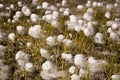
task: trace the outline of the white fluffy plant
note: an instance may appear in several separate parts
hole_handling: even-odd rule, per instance
[[[65,16],[69,16],[70,12],[70,9],[69,8],[65,8],[67,9],[63,10],[63,15]]]
[[[23,6],[21,10],[24,15],[26,16],[30,16],[31,15],[31,11],[27,6]]]
[[[30,55],[22,51],[18,51],[15,57],[16,60],[18,64],[22,70],[25,70],[29,72],[34,72],[34,67],[33,63],[30,62]]]
[[[120,75],[115,74],[111,76],[111,80],[120,80]]]
[[[62,6],[65,6],[67,4],[67,0],[62,0]]]
[[[52,19],[57,20],[59,19],[59,12],[57,11],[53,11],[52,15]]]
[[[43,10],[44,9],[48,9],[49,7],[49,3],[47,2],[43,2],[42,5]]]
[[[15,15],[19,18],[22,16],[22,12],[20,11],[16,11]]]
[[[84,13],[83,18],[84,20],[91,21],[93,20],[93,14],[94,12],[92,8],[88,8],[86,13]]]
[[[20,34],[25,34],[26,32],[26,31],[25,27],[24,27],[20,25],[18,25],[17,27],[16,25],[16,29],[19,35]]]
[[[34,72],[34,67],[33,63],[29,62],[25,64],[25,67],[26,71],[30,72]]]
[[[76,67],[75,66],[71,66],[68,71],[70,74],[74,74],[76,71]]]
[[[56,20],[52,20],[51,23],[51,24],[54,28],[58,28],[59,24],[60,23]]]
[[[110,34],[109,37],[110,38],[114,41],[119,41],[119,36],[117,32],[115,32],[110,28],[108,28],[107,32]]]
[[[42,33],[41,26],[39,25],[35,25],[30,27],[28,32],[30,36],[32,36],[34,38],[43,38],[44,36],[43,31]]]
[[[98,34],[97,32],[94,39],[95,43],[102,44],[104,44],[103,37],[102,33],[98,32]]]
[[[58,45],[57,44],[57,40],[56,36],[49,36],[48,38],[47,36],[46,43],[50,46]]]
[[[73,58],[72,54],[62,53],[61,55],[62,59],[66,59],[65,60],[69,62],[67,63],[73,63]]]
[[[77,9],[80,11],[82,11],[84,8],[84,6],[82,5],[77,5]]]
[[[86,4],[86,7],[90,8],[92,6],[92,2],[89,0],[88,0]]]
[[[32,0],[32,4],[35,5],[39,4],[38,3],[38,0]]]
[[[58,42],[62,42],[64,40],[65,36],[61,34],[57,36],[57,40]]]
[[[87,36],[92,36],[94,33],[94,27],[92,25],[88,26],[88,27],[84,29],[84,34]]]
[[[10,33],[8,36],[8,39],[12,41],[13,43],[15,41],[15,37],[16,37],[14,33]]]
[[[71,76],[71,80],[80,80],[80,76],[76,74],[74,74]]]
[[[88,63],[90,74],[91,75],[93,76],[94,75],[99,72],[103,70],[108,63],[104,60],[97,60],[93,57],[89,57],[88,59]]]
[[[105,13],[105,17],[108,19],[112,18],[111,17],[111,15],[110,11],[106,11]]]
[[[22,7],[22,5],[23,5],[21,1],[18,1],[17,5],[20,7]]]
[[[73,41],[69,39],[65,39],[62,41],[65,46],[69,48],[74,47],[73,42]]]
[[[50,59],[51,55],[48,50],[44,49],[45,48],[40,48],[40,53],[43,58]]]
[[[39,16],[36,14],[31,14],[30,18],[32,22],[36,23],[37,22],[40,20]]]
[[[79,74],[79,75],[81,78],[86,76],[87,72],[87,69],[81,68],[80,67]]]
[[[65,77],[66,76],[66,72],[64,71],[57,71],[57,67],[50,61],[46,61],[46,62],[42,64],[42,70],[40,74],[41,77],[46,80],[52,80],[57,79],[61,77]]]
[[[30,55],[25,53],[26,52],[20,51],[18,51],[15,57],[16,60],[19,61],[17,60],[22,60],[26,62],[29,62]]]
[[[74,60],[74,64],[79,68],[83,68],[87,67],[87,64],[85,56],[82,54],[77,54],[76,56],[75,54]]]

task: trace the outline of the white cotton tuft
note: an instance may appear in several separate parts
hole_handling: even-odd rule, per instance
[[[53,66],[51,62],[50,61],[46,61],[46,62],[42,64],[42,69],[46,71],[50,71],[48,70],[52,69]]]
[[[74,30],[79,33],[81,29],[81,26],[77,25],[79,26],[75,26]]]
[[[21,12],[22,10],[22,13],[26,16],[30,16],[31,15],[31,11],[27,6],[23,6]]]
[[[70,15],[70,22],[76,23],[77,21],[77,19],[75,15]]]
[[[65,10],[65,8],[59,8],[59,12],[64,12]]]
[[[93,75],[98,72],[102,71],[104,67],[108,64],[106,61],[102,60],[97,60],[92,57],[89,57],[88,59],[88,63],[89,67],[90,75]]]
[[[35,8],[37,9],[41,9],[43,7],[39,5]]]
[[[10,7],[12,9],[14,9],[14,4],[11,4]]]
[[[91,7],[92,3],[90,0],[88,0],[86,4],[86,7],[89,7],[87,8]]]
[[[97,60],[93,58],[95,57],[90,57],[88,58],[88,62],[89,64],[93,64],[97,63]]]
[[[52,18],[52,14],[48,14],[44,16],[43,15],[42,19],[48,21],[46,22],[51,22]]]
[[[116,40],[114,41],[119,40],[119,37],[117,33],[115,32],[111,32],[109,37],[113,40]]]
[[[84,13],[83,18],[85,20],[89,21],[93,20],[93,18],[92,14],[88,13]]]
[[[25,34],[25,28],[23,26],[19,25],[20,26],[16,26],[17,32],[20,34]]]
[[[84,6],[82,5],[77,5],[77,9],[80,11],[84,9]]]
[[[43,33],[41,31],[41,26],[39,25],[33,25],[35,26],[31,26],[29,29],[29,32],[28,32],[30,36],[32,36],[34,38],[43,38]]]
[[[75,66],[71,66],[69,69],[69,73],[72,74],[74,74],[76,71],[76,67]]]
[[[50,71],[50,72],[42,70],[40,74],[40,77],[41,75],[42,79],[49,80],[56,80],[62,77],[66,77],[66,71]]]
[[[103,3],[102,2],[98,2],[98,7],[103,7]]]
[[[67,21],[66,23],[68,27],[68,30],[74,30],[74,26],[77,26],[77,24],[75,20],[73,20],[74,22]],[[72,20],[71,19],[71,21],[72,21]]]
[[[22,12],[20,11],[18,11],[14,14],[19,18],[22,16]]]
[[[22,2],[18,1],[18,3],[17,3],[19,7],[22,7]]]
[[[70,63],[72,63],[72,58],[73,58],[72,54],[62,53],[61,57]]]
[[[81,77],[85,77],[87,70],[82,68],[79,70],[79,76]]]
[[[26,48],[30,48],[32,45],[32,43],[31,42],[27,42],[26,46],[28,47]]]
[[[118,7],[118,3],[114,3],[114,6],[115,8]]]
[[[19,66],[24,67],[25,67],[25,61],[21,60],[17,60]]]
[[[57,28],[59,26],[59,22],[57,20],[53,20],[52,19],[51,24],[54,28]]]
[[[15,22],[19,21],[19,18],[16,14],[15,16],[14,14],[13,19]]]
[[[63,12],[64,17],[65,16],[69,16],[70,12],[70,10],[71,9],[67,8],[66,9],[62,11],[62,10],[59,12]]]
[[[91,25],[91,27],[88,27],[84,29],[84,34],[87,36],[92,36],[94,33],[94,29]]]
[[[113,9],[113,5],[111,4],[107,4],[106,6],[106,10],[112,10]]]
[[[0,3],[0,8],[3,8],[4,6],[4,5]]]
[[[48,38],[47,36],[46,43],[50,46],[52,46],[57,44],[56,37],[54,36],[49,36]]]
[[[8,36],[9,39],[14,42],[15,40],[15,34],[14,33],[10,33]]]
[[[113,32],[111,28],[108,28],[107,32],[110,33],[112,33]]]
[[[71,76],[71,80],[80,80],[80,76],[76,74],[74,74]]]
[[[53,21],[54,20],[58,20],[59,18],[59,12],[57,11],[53,11],[52,16]]]
[[[115,22],[113,21],[107,21],[106,25],[109,26],[110,26]]]
[[[74,63],[77,67],[78,65],[78,68],[82,68],[87,66],[85,56],[82,54],[77,54],[74,58]]]
[[[45,9],[47,9],[49,5],[49,3],[47,2],[43,2],[42,4],[42,8]]]
[[[47,52],[49,51],[43,48],[41,48],[40,51],[41,56],[44,58],[49,59],[51,55],[49,54],[51,53]]]
[[[64,38],[63,43],[66,47],[72,47],[73,45],[73,44],[72,40],[66,39],[65,40]]]
[[[111,14],[108,10],[105,14],[105,16],[108,20],[109,19],[111,18]]]
[[[64,40],[65,36],[61,34],[57,36],[57,40],[60,42],[62,42]]]
[[[62,6],[65,6],[67,4],[67,0],[62,0]]]
[[[34,70],[34,68],[33,63],[29,63],[31,62],[27,63],[26,62],[25,67],[26,71],[31,72],[35,71]]]
[[[94,1],[92,5],[93,7],[97,7],[98,6],[98,2]]]
[[[34,21],[34,23],[39,21],[40,20],[38,15],[34,14],[31,14],[30,18],[33,23]]]
[[[103,44],[104,43],[103,38],[103,37],[102,33],[98,33],[100,32],[96,33],[95,38],[94,39],[95,43]]]
[[[15,57],[16,61],[17,60],[23,57],[25,54],[23,51],[18,51]]]
[[[120,80],[120,75],[112,75],[111,78],[113,80]]]
[[[22,60],[26,62],[29,62],[30,55],[25,53],[26,52],[20,51],[18,51],[15,57],[16,60],[19,61],[17,60]]]
[[[56,11],[57,9],[57,7],[53,5],[50,5],[48,9],[53,10],[51,11]]]
[[[33,5],[37,5],[38,1],[39,0],[32,0],[32,3]]]
[[[119,24],[115,22],[115,23],[112,24],[112,29],[118,29],[119,25]]]
[[[52,14],[52,11],[50,10],[46,10],[45,13],[45,15],[50,14]]]

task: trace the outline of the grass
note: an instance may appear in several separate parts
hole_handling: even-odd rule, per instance
[[[5,65],[8,65],[12,67],[11,74],[12,75],[9,80],[31,80],[27,78],[31,78],[33,80],[42,80],[42,79],[39,74],[41,70],[41,64],[46,60],[42,58],[39,52],[40,47],[44,47],[49,50],[50,53],[56,55],[54,60],[52,61],[55,62],[58,67],[58,70],[67,70],[70,65],[74,65],[72,64],[68,65],[66,61],[60,58],[60,54],[63,52],[71,53],[74,55],[81,53],[84,54],[89,57],[90,56],[94,56],[94,57],[99,59],[103,59],[109,62],[109,64],[103,72],[106,75],[104,76],[96,76],[96,79],[94,80],[110,80],[111,76],[111,75],[115,73],[120,74],[120,68],[119,70],[120,64],[120,60],[119,62],[120,56],[119,54],[120,50],[120,44],[119,44],[116,42],[114,42],[108,38],[108,34],[106,33],[107,27],[108,26],[103,26],[102,28],[102,25],[105,25],[108,20],[108,19],[105,18],[104,15],[105,10],[101,9],[103,10],[96,10],[95,17],[94,19],[98,21],[100,23],[96,26],[95,27],[95,33],[99,31],[100,32],[101,32],[105,35],[104,38],[105,44],[101,45],[94,43],[94,39],[92,35],[92,37],[86,37],[83,32],[78,33],[74,31],[67,30],[67,26],[64,25],[64,22],[69,19],[68,17],[60,16],[60,18],[59,23],[60,21],[59,27],[58,29],[54,28],[53,27],[50,23],[49,25],[46,21],[41,20],[41,21],[36,24],[38,24],[42,25],[43,32],[44,31],[46,31],[45,35],[46,35],[45,39],[46,38],[51,35],[53,36],[61,33],[61,34],[65,35],[66,38],[71,39],[74,43],[75,47],[74,47],[71,49],[68,48],[63,45],[64,44],[59,43],[58,45],[51,47],[47,45],[44,39],[35,39],[29,36],[27,32],[25,35],[21,35],[17,33],[16,28],[17,25],[21,25],[25,27],[27,30],[35,23],[26,23],[26,20],[30,17],[27,17],[23,16],[20,20],[20,22],[14,24],[12,23],[8,23],[7,20],[9,17],[5,18],[3,17],[1,21],[0,19],[0,29],[4,31],[8,34],[12,32],[16,34],[16,38],[15,43],[13,43],[7,39],[3,40],[5,41],[0,41],[0,45],[6,45],[7,47],[7,51],[4,58],[5,58]],[[31,61],[35,64],[36,72],[31,74],[25,71],[20,71],[19,67],[17,64],[16,60],[14,59],[15,55],[19,50],[25,51],[27,53],[31,55]],[[114,54],[112,55],[102,55],[98,53],[98,51],[102,52],[103,51],[108,51]],[[32,47],[30,48],[26,48],[26,44],[27,42],[31,42],[32,43]],[[86,77],[81,80],[93,80],[88,76],[90,75],[86,75]],[[38,16],[42,16],[42,15],[44,12],[44,10],[40,10],[42,11],[37,13],[41,14]],[[7,4],[13,3],[16,0],[11,0],[11,2],[7,1]],[[70,80],[70,76],[66,79],[66,78],[59,79],[62,80]],[[73,35],[72,39],[69,35],[69,33]],[[113,20],[114,20],[114,16],[110,19]],[[2,23],[6,23],[5,25]],[[32,11],[35,12],[37,11]],[[69,73],[67,74],[70,75]],[[40,2],[42,2],[41,0]],[[12,14],[11,16],[13,16]],[[78,73],[78,70],[77,71]]]

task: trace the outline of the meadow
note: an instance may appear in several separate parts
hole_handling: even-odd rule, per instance
[[[5,0],[1,0],[0,3],[0,80],[120,80],[120,23],[120,1],[118,0],[60,0]]]

